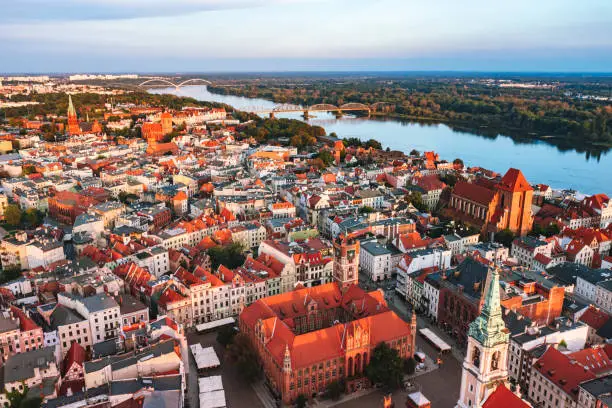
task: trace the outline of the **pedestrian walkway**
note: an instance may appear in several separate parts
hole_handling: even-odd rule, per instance
[[[258,397],[264,408],[277,408],[276,402],[272,395],[265,385],[263,381],[259,381],[252,384],[252,387]]]
[[[348,394],[344,394],[337,400],[321,400],[315,399],[311,402],[309,406],[312,407],[329,408],[345,403],[349,401],[355,400],[372,393],[378,390],[373,387],[358,391]]]

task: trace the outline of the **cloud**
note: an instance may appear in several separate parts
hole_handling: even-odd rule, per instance
[[[251,8],[310,2],[316,2],[322,0],[52,0],[8,0],[2,6],[0,21],[9,22],[52,21],[93,20],[118,20],[148,17],[167,17],[195,13],[205,11],[212,11]]]

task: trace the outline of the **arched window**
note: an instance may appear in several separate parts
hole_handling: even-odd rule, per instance
[[[480,350],[476,347],[473,348],[472,357],[472,362],[475,366],[479,367],[480,363],[480,357],[481,355]]]
[[[491,370],[497,370],[499,367],[499,362],[501,354],[499,351],[497,351],[493,353],[491,361]]]

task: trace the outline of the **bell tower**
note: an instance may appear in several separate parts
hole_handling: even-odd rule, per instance
[[[353,284],[358,284],[358,274],[359,256],[360,246],[358,240],[345,238],[344,235],[340,235],[333,243],[334,249],[333,271],[334,279],[343,289]]]
[[[496,388],[501,383],[506,383],[508,375],[507,366],[509,335],[502,317],[499,289],[499,272],[495,269],[489,273],[488,284],[481,313],[469,326],[467,353],[463,364],[460,396],[457,406],[459,408],[466,408],[471,407],[480,408],[486,399]]]

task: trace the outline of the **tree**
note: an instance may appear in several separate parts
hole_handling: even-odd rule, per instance
[[[326,395],[328,399],[329,398],[333,400],[338,400],[340,397],[344,389],[343,385],[342,385],[339,381],[335,380],[328,384],[326,391]]]
[[[382,148],[382,144],[377,140],[373,139],[369,139],[365,144],[366,149],[367,148],[371,148],[379,150],[383,149]]]
[[[417,364],[415,359],[413,357],[406,359],[404,362],[404,372],[409,375],[411,375],[415,373]]]
[[[234,338],[232,342],[227,349],[226,358],[237,367],[239,373],[247,382],[251,383],[258,379],[261,375],[260,362],[259,357],[256,351],[247,335],[243,333],[238,333]]]
[[[307,400],[307,398],[302,394],[300,394],[296,399],[295,403],[295,407],[298,408],[306,408]]]
[[[216,339],[219,343],[225,347],[227,347],[232,344],[233,340],[237,333],[234,327],[230,325],[223,326],[218,332]]]
[[[24,176],[36,173],[36,170],[34,165],[24,165],[22,169],[22,175]]]
[[[22,381],[23,391],[20,391],[16,388],[9,392],[6,392],[6,396],[9,402],[11,408],[18,408],[22,407],[22,405],[26,400],[26,396],[29,391],[29,387]]]
[[[217,246],[209,249],[208,254],[211,259],[211,265],[213,269],[217,269],[219,265],[223,265],[231,269],[243,265],[245,258],[243,254],[243,246],[237,242],[226,246]]]
[[[458,166],[463,167],[464,165],[464,163],[462,159],[458,158],[456,158],[453,162],[453,164]]]
[[[420,152],[418,150],[414,149],[413,148],[410,152],[410,156],[420,156]]]
[[[423,201],[421,193],[417,191],[412,191],[409,195],[409,200],[412,205],[420,211],[426,211],[427,209]]]
[[[374,212],[376,210],[372,207],[368,206],[364,206],[359,209],[359,213],[365,214]]]
[[[329,150],[325,149],[326,150],[322,150],[318,155],[318,158],[321,159],[325,166],[327,167],[333,164],[334,162],[334,157]]]
[[[1,274],[0,275],[0,283],[4,283],[12,281],[22,276],[21,269],[19,266],[8,266],[3,269]]]
[[[14,227],[20,225],[22,217],[22,213],[20,209],[17,205],[13,204],[9,204],[5,210],[4,216],[6,223]]]
[[[23,221],[26,227],[31,228],[35,228],[41,225],[43,221],[44,217],[43,213],[38,210],[34,208],[28,208],[23,215]]]
[[[403,362],[396,349],[391,348],[386,342],[382,342],[376,346],[372,353],[369,364],[366,368],[366,375],[371,382],[375,384],[382,383],[384,387],[391,389],[396,389],[402,384],[403,378]]]
[[[496,233],[494,238],[496,242],[498,242],[509,248],[511,247],[512,242],[515,238],[515,234],[511,231],[509,229],[505,229]]]

